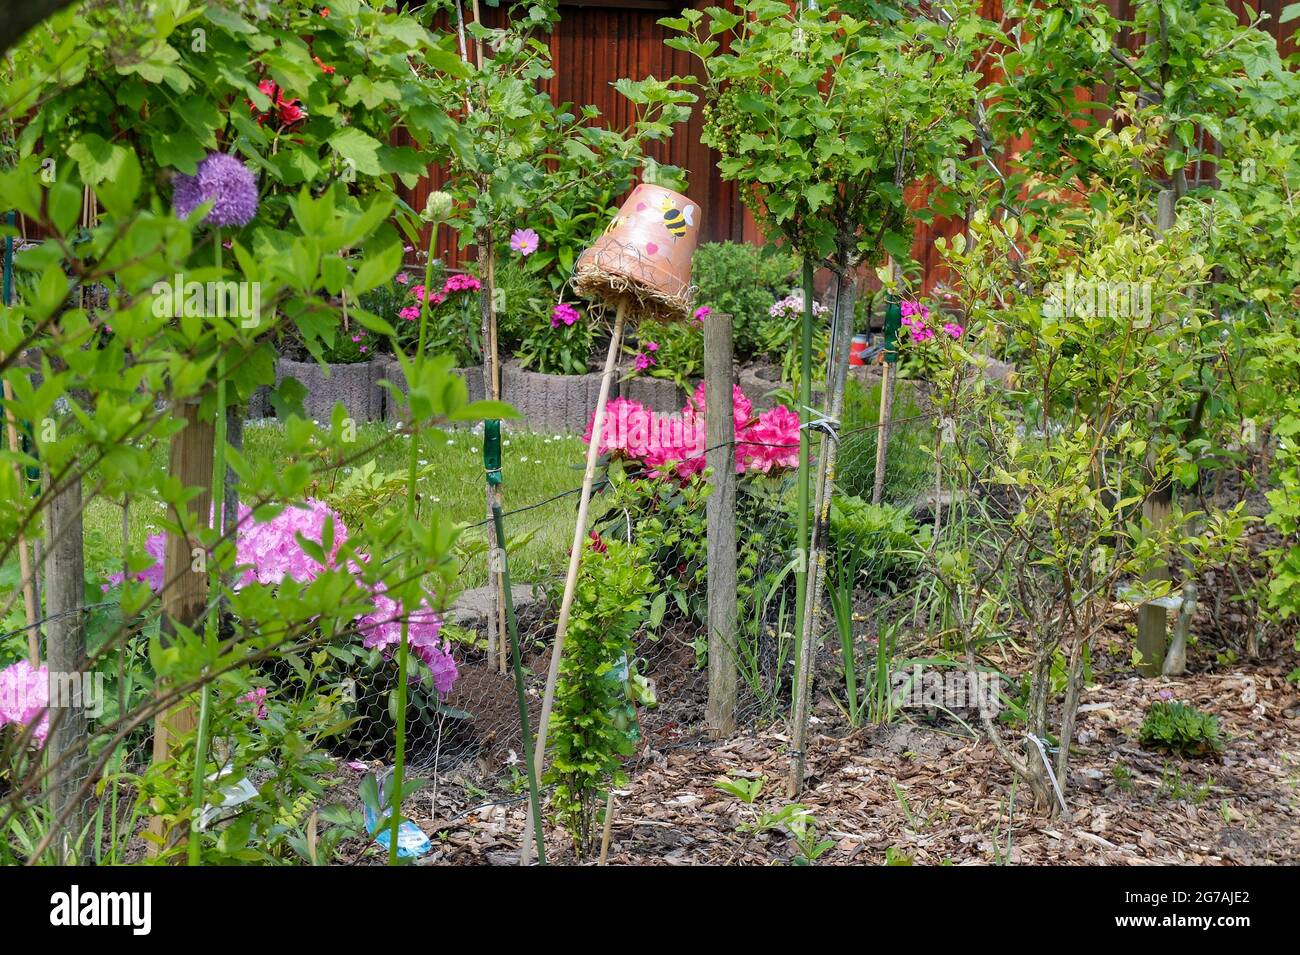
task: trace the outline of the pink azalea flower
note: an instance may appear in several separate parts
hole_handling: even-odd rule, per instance
[[[410,278],[409,274],[405,272],[401,272],[394,278],[397,284],[405,286],[410,282]]]
[[[659,351],[659,343],[652,341],[648,341],[645,345],[645,351],[653,353]]]
[[[408,306],[403,308],[399,312],[399,316],[405,320],[410,321],[418,318],[420,314],[420,309],[415,306]]]
[[[943,330],[953,339],[958,339],[964,334],[965,328],[959,324],[953,322],[949,322],[942,325]]]
[[[244,703],[249,703],[255,705],[255,718],[259,720],[265,720],[269,714],[265,702],[267,695],[267,689],[263,687],[259,687],[250,692],[239,697],[237,702]]]

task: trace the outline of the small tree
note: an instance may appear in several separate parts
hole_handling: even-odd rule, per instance
[[[959,340],[939,338],[948,360],[936,378],[935,403],[952,426],[950,459],[958,478],[984,493],[966,503],[966,524],[934,540],[926,562],[938,578],[972,672],[981,646],[1010,632],[1026,637],[1031,653],[1023,699],[1013,700],[1012,720],[1026,739],[1023,747],[1011,741],[991,711],[981,709],[984,727],[997,752],[1029,785],[1039,809],[1055,812],[1068,785],[1067,766],[1091,639],[1118,618],[1116,588],[1126,582],[1139,602],[1168,594],[1168,582],[1138,582],[1170,553],[1196,568],[1222,556],[1249,520],[1240,507],[1227,513],[1184,514],[1165,528],[1152,527],[1137,512],[1150,481],[1168,483],[1177,463],[1177,440],[1155,408],[1178,414],[1168,397],[1184,393],[1217,328],[1194,294],[1209,272],[1184,231],[1155,235],[1148,224],[1153,193],[1130,199],[1126,179],[1150,157],[1156,137],[1140,135],[1152,117],[1137,116],[1135,127],[1094,137],[1099,162],[1113,178],[1090,183],[1093,206],[1022,236],[1015,218],[996,225],[982,212],[973,218],[969,242],[960,236],[941,247],[960,280],[957,290],[973,334],[1016,358],[1016,373],[1006,390],[976,372],[983,359]],[[1063,696],[1056,720],[1050,713],[1057,696]],[[1021,256],[1010,255],[1011,242],[1020,242]],[[1053,766],[1048,764],[1051,746],[1059,747]]]

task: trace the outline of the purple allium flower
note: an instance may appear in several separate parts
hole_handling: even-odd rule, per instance
[[[175,177],[173,199],[175,215],[183,219],[187,218],[200,206],[209,200],[214,203],[203,224],[218,226],[244,226],[256,215],[258,204],[257,188],[253,174],[237,157],[214,151],[198,163],[195,176],[179,174]]]

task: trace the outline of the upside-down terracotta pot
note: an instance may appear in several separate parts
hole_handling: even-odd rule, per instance
[[[636,316],[685,321],[690,315],[694,292],[690,282],[692,257],[697,245],[701,210],[686,197],[667,188],[641,183],[633,191],[600,238],[580,256],[574,271],[574,287],[580,295],[612,306],[621,298],[628,297]]]

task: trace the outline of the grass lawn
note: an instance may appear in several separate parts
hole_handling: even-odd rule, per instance
[[[510,516],[510,510],[533,504],[580,485],[587,446],[576,436],[513,432],[503,436],[504,501],[508,542],[516,542],[511,548],[511,576],[518,583],[529,583],[563,574],[572,534],[577,494]],[[418,460],[424,473],[417,487],[423,503],[439,508],[449,520],[474,524],[486,518],[486,508],[481,435],[462,429],[430,429],[419,436]],[[88,570],[115,568],[119,563],[122,511],[119,503],[97,498],[86,507],[85,524]],[[407,472],[409,438],[380,423],[358,425],[358,446],[378,445],[372,457],[377,472]],[[249,423],[245,430],[245,455],[273,461],[283,456],[283,430],[274,419]],[[147,536],[161,531],[162,506],[154,502],[140,501],[131,504],[131,535],[133,548],[142,548]],[[486,581],[485,561],[480,555],[466,564],[463,587],[479,586]],[[342,480],[349,468],[336,473],[322,472],[320,481],[326,485]],[[166,468],[166,448],[156,449],[157,467]],[[473,529],[466,535],[484,535],[485,529]]]

